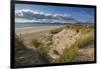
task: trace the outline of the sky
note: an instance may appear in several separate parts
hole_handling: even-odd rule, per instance
[[[88,8],[78,7],[74,7],[62,6],[64,7],[60,6],[56,6],[44,5],[38,5],[30,4],[32,5],[28,4],[16,4],[15,6],[15,10],[29,9],[35,12],[39,12],[43,14],[49,14],[53,15],[57,14],[62,15],[66,15],[71,16],[78,21],[83,22],[95,23],[94,22],[94,16],[95,18],[94,13],[94,8]]]

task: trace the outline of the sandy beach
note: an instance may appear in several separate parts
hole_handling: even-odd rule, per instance
[[[38,29],[31,28],[21,29],[17,29],[16,32],[15,32],[18,37],[22,39],[20,40],[24,40],[23,41],[29,48],[30,46],[30,42],[35,39],[39,40],[40,41],[44,41],[45,42],[50,35],[51,37],[51,31],[59,28],[63,28],[65,26],[57,26],[53,27],[55,26],[46,28]]]
[[[24,34],[28,34],[41,32],[45,32],[55,29],[60,28],[65,26],[52,26],[54,27],[43,28],[39,29],[38,27],[38,29],[32,28],[28,28],[16,29],[15,31],[17,35]]]

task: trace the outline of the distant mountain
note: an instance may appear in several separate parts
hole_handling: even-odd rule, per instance
[[[55,14],[56,15],[51,14],[47,14],[42,12],[37,12],[27,9],[23,9],[21,10],[16,10],[15,13],[15,22],[20,23],[30,22],[35,23],[33,22],[44,23],[77,23],[78,21],[74,19],[71,15],[67,15]]]

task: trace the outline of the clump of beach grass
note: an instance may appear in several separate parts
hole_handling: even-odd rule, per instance
[[[94,34],[91,32],[89,33],[85,35],[84,35],[83,39],[81,36],[79,39],[79,48],[83,48],[89,45],[91,46],[91,44],[94,44]]]
[[[20,51],[22,51],[22,52],[26,50],[26,48],[21,38],[19,38],[16,34],[15,37],[15,55],[16,57],[21,54],[17,53]]]
[[[24,44],[23,40],[16,35],[15,36],[15,66],[26,65],[28,63],[29,64],[33,63],[31,64],[34,64],[34,60],[30,62],[30,57],[29,56],[27,57],[25,56],[29,55],[27,51],[28,50],[26,46]]]
[[[39,41],[35,39],[31,41],[31,45],[32,45],[36,48],[40,47],[42,44],[43,46],[42,42]]]
[[[64,27],[60,27],[62,28],[57,28],[53,30],[51,30],[51,34],[56,34],[60,32]]]
[[[49,47],[47,46],[42,42],[38,40],[32,40],[31,45],[32,43],[32,47],[33,45],[36,49],[36,50],[47,63],[50,63],[51,58],[50,57],[48,54],[49,50]]]
[[[62,62],[60,63],[71,62],[76,62],[77,60],[78,54],[79,56],[78,50],[79,50],[78,46],[78,41],[74,43],[76,44],[74,44],[69,48],[67,48],[67,45],[63,52],[64,53],[60,55],[56,60],[56,62],[60,62],[58,63]]]
[[[76,29],[76,30],[81,29],[94,29],[94,25],[86,24],[67,24],[65,27],[65,28]]]

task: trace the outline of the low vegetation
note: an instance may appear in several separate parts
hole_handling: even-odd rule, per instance
[[[83,39],[82,37],[80,37],[79,42],[79,48],[83,48],[89,46],[90,45],[91,47],[91,44],[94,44],[94,34],[91,32],[87,33],[89,34],[84,35]]]
[[[18,38],[17,34],[15,37],[15,66],[25,65],[27,61],[26,59],[25,61],[25,56],[22,54],[26,53],[24,52],[27,51],[27,49],[24,44],[22,40],[20,39],[22,38]]]
[[[85,36],[84,38],[80,38],[80,39],[76,40],[76,42],[70,48],[67,48],[67,45],[66,48],[63,50],[63,54],[60,55],[59,58],[57,58],[56,62],[59,62],[59,63],[61,62],[61,63],[64,63],[64,62],[77,62],[81,60],[78,59],[78,56],[81,56],[79,55],[80,53],[79,53],[79,50],[80,48],[84,48],[88,46],[91,46],[91,44],[93,44],[94,41],[93,36],[90,32],[88,35]],[[92,45],[92,46],[94,46]],[[78,60],[77,60],[78,59]]]
[[[49,63],[50,63],[51,59],[49,55],[48,54],[49,50],[49,46],[47,46],[44,44],[43,43],[43,42],[36,40],[32,40],[31,45],[35,47],[37,51],[41,56],[42,58],[43,56],[43,60],[44,58],[46,62]]]
[[[40,40],[36,39],[32,39],[32,41],[30,43],[35,49],[41,57],[45,62],[46,64],[48,63],[52,63],[52,61],[56,63],[60,63],[71,62],[76,62],[80,61],[78,58],[78,56],[80,56],[79,50],[87,47],[88,46],[94,46],[94,27],[93,25],[89,25],[83,24],[85,25],[81,24],[67,24],[69,25],[64,26],[66,27],[60,28],[53,30],[50,31],[50,35],[48,36],[47,37],[45,42],[43,42]],[[58,58],[54,59],[51,58],[49,54],[48,56],[48,54],[51,49],[49,48],[53,47],[53,39],[52,41],[53,35],[54,35],[58,33],[64,29],[62,28],[66,28],[66,30],[69,29],[74,29],[77,33],[81,33],[81,34],[77,40],[76,39],[75,43],[70,46],[70,48],[67,48],[67,44],[66,46],[63,50],[63,53],[62,54],[58,54],[59,56]],[[27,49],[24,44],[22,39],[21,39],[16,36],[15,36],[16,38],[15,39],[16,43],[15,41],[15,48],[16,46],[15,51],[15,60],[16,64],[22,64],[20,61],[22,60],[18,60],[21,58],[18,59],[18,57],[21,55],[23,55],[23,51],[26,51]]]
[[[34,45],[35,48],[38,48],[43,45],[42,43],[35,39],[31,41],[31,44]]]
[[[22,39],[20,38],[16,35],[15,38],[15,62],[14,66],[17,67],[28,65],[41,64],[47,63],[46,64],[51,62],[47,59],[50,59],[47,54],[48,51],[47,48],[40,46],[42,45],[41,42],[37,41],[39,40],[34,41],[36,40],[31,41],[34,43],[31,43],[35,45],[34,46],[38,49],[36,50],[27,48],[24,44]],[[38,46],[35,46],[36,45]]]
[[[63,27],[59,28],[56,29],[52,30],[51,29],[51,34],[56,34],[60,32],[63,28]]]
[[[66,45],[66,47],[63,51],[63,54],[60,55],[59,58],[56,59],[55,62],[63,63],[68,62],[76,62],[81,61],[77,58],[80,56],[79,50],[80,48],[84,48],[88,46],[95,46],[93,45],[94,43],[94,36],[93,29],[94,29],[92,25],[83,27],[82,25],[68,25],[67,28],[75,29],[80,31],[81,33],[82,31],[82,35],[85,30],[85,34],[84,32],[85,35],[84,36],[80,36],[79,39],[77,39],[73,45],[69,48],[68,49]],[[83,31],[83,29],[84,29],[84,30]]]
[[[63,54],[60,55],[59,58],[57,58],[56,62],[62,63],[69,62],[76,62],[77,60],[78,55],[79,57],[78,49],[79,51],[78,42],[77,40],[70,48],[67,48],[67,45],[66,47],[63,51]]]

